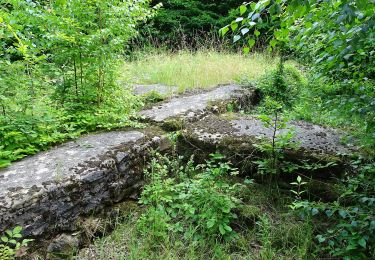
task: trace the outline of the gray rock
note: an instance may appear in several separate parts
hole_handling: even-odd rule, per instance
[[[80,242],[79,241],[79,237],[66,234],[61,234],[51,241],[47,248],[47,259],[67,259],[73,255],[74,251],[75,249],[76,251],[79,247]]]
[[[259,144],[261,139],[268,138],[270,140],[273,134],[273,129],[265,127],[261,121],[255,117],[236,114],[232,114],[230,118],[226,118],[222,116],[210,115],[192,124],[187,125],[183,132],[188,144],[198,148],[215,150],[220,149],[228,153],[232,148],[232,153],[248,150],[255,151],[254,144]],[[334,158],[338,158],[357,151],[356,147],[351,146],[341,143],[341,139],[344,135],[336,130],[300,121],[292,121],[287,124],[287,129],[280,130],[275,133],[279,134],[284,133],[289,129],[293,131],[294,135],[292,141],[298,143],[299,148],[294,151],[288,151],[290,155],[295,154],[295,158],[310,159],[320,159],[329,161]]]
[[[156,122],[162,122],[168,119],[182,116],[187,115],[191,116],[193,111],[195,116],[198,114],[203,113],[208,110],[209,106],[213,103],[220,101],[226,100],[228,101],[234,98],[237,98],[243,95],[243,91],[241,87],[237,85],[224,85],[208,91],[179,97],[172,98],[171,100],[162,104],[156,106],[148,110],[143,110],[140,114],[151,121]]]

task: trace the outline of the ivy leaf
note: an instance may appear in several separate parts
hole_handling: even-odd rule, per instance
[[[231,22],[231,26],[230,24],[232,31],[234,31],[238,28],[238,24],[234,22],[232,24]]]
[[[325,212],[327,217],[331,217],[333,214],[334,213],[330,210],[326,210]]]
[[[277,40],[273,39],[270,41],[270,45],[273,49],[277,44],[278,43]]]
[[[243,17],[239,17],[237,18],[236,18],[235,22],[237,23],[242,21],[245,19]]]
[[[257,38],[260,34],[261,33],[257,30],[256,31],[255,29],[254,34]]]

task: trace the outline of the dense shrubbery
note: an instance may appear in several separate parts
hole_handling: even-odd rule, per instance
[[[357,161],[352,162],[353,171],[348,172],[344,181],[342,180],[341,193],[338,199],[332,203],[322,202],[312,202],[301,200],[293,203],[293,208],[300,211],[304,216],[308,215],[317,221],[317,233],[316,238],[319,244],[319,251],[326,253],[334,257],[338,257],[346,259],[366,259],[374,256],[375,248],[375,215],[373,210],[375,201],[375,187],[374,172],[375,174],[374,162],[367,162],[359,158]]]
[[[101,128],[112,128],[129,124],[128,115],[140,102],[116,84],[115,70],[118,57],[123,53],[126,42],[136,33],[135,25],[153,13],[148,9],[148,0],[134,1],[113,0],[109,1],[80,1],[76,0],[64,1],[22,1],[11,0],[0,3],[0,31],[1,35],[0,72],[0,167],[8,164],[12,161],[45,148],[52,144],[71,138],[83,132]]]
[[[373,139],[375,130],[374,113],[375,109],[374,74],[374,28],[375,9],[374,5],[362,0],[352,0],[318,1],[314,0],[302,1],[271,1],[263,0],[256,3],[243,4],[240,8],[240,17],[220,30],[223,36],[230,30],[234,33],[234,42],[246,40],[245,52],[249,52],[261,35],[261,29],[268,28],[273,35],[269,39],[269,50],[279,50],[282,62],[284,62],[288,50],[304,62],[309,69],[312,82],[315,86],[309,86],[315,91],[309,96],[320,100],[319,112],[324,111],[331,117],[337,117],[333,114],[341,114],[345,116],[337,116],[344,119],[346,125],[350,125],[355,129],[360,123],[362,132],[368,136],[367,140]],[[339,111],[339,113],[332,113],[327,110]],[[304,110],[310,110],[305,105]]]
[[[149,174],[150,182],[144,189],[140,202],[145,205],[149,205],[147,212],[140,218],[139,225],[141,232],[149,237],[151,232],[155,237],[152,239],[165,239],[170,231],[184,234],[184,237],[191,237],[195,240],[200,240],[224,237],[229,238],[235,234],[230,225],[237,217],[233,211],[240,206],[240,200],[234,196],[239,190],[239,184],[234,185],[230,185],[228,181],[229,176],[237,173],[228,163],[219,162],[223,158],[219,155],[214,155],[213,160],[209,161],[204,165],[194,166],[192,160],[187,163],[185,167],[181,165],[182,162],[178,160],[170,160],[166,157],[161,160],[154,159],[151,164]]]
[[[161,2],[163,6],[158,12],[158,14],[146,24],[141,27],[141,42],[167,46],[170,48],[185,47],[194,47],[198,45],[203,45],[208,42],[212,42],[211,38],[215,36],[217,30],[233,19],[235,12],[231,9],[235,9],[244,1],[240,0],[225,0],[221,1],[209,0],[153,0],[151,5],[155,5]],[[217,37],[216,41],[221,41]]]

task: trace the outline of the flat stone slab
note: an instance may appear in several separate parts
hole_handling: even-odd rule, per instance
[[[129,132],[111,132],[89,135],[67,143],[45,152],[40,153],[35,156],[31,156],[13,164],[9,167],[0,171],[1,188],[0,191],[0,198],[6,197],[9,191],[20,189],[28,189],[34,186],[49,182],[58,181],[75,174],[79,170],[79,166],[91,159],[95,160],[104,153],[124,143],[129,143],[134,142],[144,137],[143,133],[135,131]],[[0,206],[3,206],[0,201]]]
[[[184,96],[179,97],[175,97],[170,100],[169,101],[156,106],[148,110],[141,111],[140,114],[150,121],[157,122],[162,122],[168,119],[185,115],[189,113],[200,112],[204,111],[209,107],[210,103],[225,100],[229,100],[235,97],[243,95],[241,86],[237,85],[224,85],[208,91],[200,93]]]
[[[144,160],[148,155],[148,148],[159,148],[164,139],[160,134],[137,131],[112,131],[114,132],[101,133],[88,135],[38,154],[14,163],[10,167],[0,170],[0,233],[6,229],[19,225],[23,226],[26,236],[52,235],[60,231],[74,231],[77,227],[77,219],[81,216],[89,215],[99,211],[108,206],[118,202],[129,196],[136,193],[142,185]]]
[[[179,88],[175,86],[168,86],[160,84],[154,84],[150,85],[135,85],[133,88],[133,93],[137,95],[146,95],[150,93],[155,92],[165,96],[175,95],[175,94],[179,93]]]
[[[258,139],[265,138],[271,139],[273,135],[273,129],[265,127],[262,121],[253,116],[249,116],[236,114],[227,117],[211,115],[193,124],[190,124],[185,131],[185,134],[196,140],[215,145],[219,145],[225,140],[231,139],[241,141],[248,140],[248,142],[259,143]],[[294,136],[291,140],[299,143],[300,148],[308,153],[338,155],[350,154],[357,149],[352,146],[342,144],[341,140],[343,135],[338,131],[309,123],[301,121],[292,121],[287,124],[287,128],[294,132]],[[288,129],[284,129],[276,132],[278,134],[285,133]]]

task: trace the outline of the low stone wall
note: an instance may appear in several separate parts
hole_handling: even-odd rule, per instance
[[[194,123],[188,124],[183,130],[179,145],[179,153],[185,153],[190,150],[190,153],[198,154],[202,153],[201,159],[210,152],[220,152],[226,155],[234,161],[243,166],[244,163],[254,160],[255,156],[261,156],[260,152],[255,146],[261,143],[262,139],[267,139],[271,141],[274,129],[265,127],[262,121],[253,116],[237,114],[231,114],[223,115],[209,115]],[[291,141],[297,143],[298,149],[286,149],[284,152],[287,160],[296,161],[307,160],[312,163],[326,164],[330,162],[336,162],[329,167],[314,172],[314,177],[328,179],[336,175],[343,174],[347,156],[357,152],[357,148],[340,142],[344,134],[338,131],[309,123],[301,121],[292,121],[287,124],[287,129],[278,130],[276,133],[278,135],[290,130],[295,134]]]
[[[37,155],[29,157],[0,172],[1,187],[0,194],[0,230],[20,225],[24,227],[24,235],[30,237],[50,236],[62,232],[71,232],[77,230],[77,220],[82,216],[89,216],[99,212],[105,208],[125,199],[136,195],[143,183],[143,167],[151,149],[158,149],[165,150],[170,148],[164,136],[158,134],[138,131],[130,131],[128,132],[113,132],[91,135],[78,139]]]

